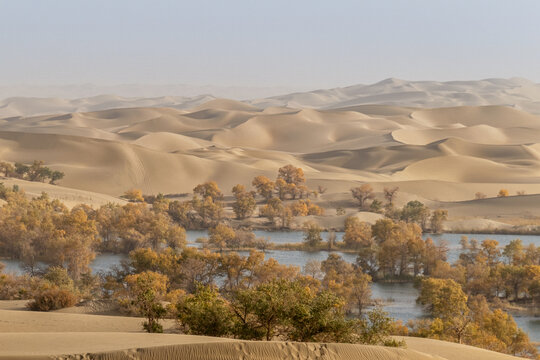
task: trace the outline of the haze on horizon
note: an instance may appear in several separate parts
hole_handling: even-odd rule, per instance
[[[533,1],[504,2],[500,1],[471,1],[436,2],[427,0],[362,2],[345,0],[338,3],[325,1],[288,1],[257,2],[242,0],[228,2],[212,1],[169,1],[127,0],[82,2],[65,0],[50,2],[26,0],[2,1],[0,16],[0,47],[2,51],[0,71],[0,88],[12,86],[15,92],[25,86],[43,87],[70,84],[93,84],[104,87],[121,84],[187,84],[201,86],[274,89],[274,93],[337,87],[360,83],[372,83],[390,77],[412,80],[467,80],[498,77],[502,78],[521,77],[540,83],[540,37],[536,16],[540,11],[540,3]]]

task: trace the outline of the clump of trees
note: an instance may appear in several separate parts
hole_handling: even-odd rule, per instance
[[[268,218],[268,220],[278,227],[285,228],[289,227],[293,216],[307,216],[311,215],[318,216],[322,215],[324,212],[322,208],[313,203],[308,199],[301,199],[287,205],[278,198],[271,198],[266,205],[262,206],[259,211],[260,215]]]
[[[248,191],[243,184],[237,184],[232,189],[233,201],[226,204],[223,193],[215,181],[211,181],[197,185],[193,190],[193,199],[183,201],[177,200],[171,201],[161,194],[154,196],[144,196],[140,189],[132,189],[125,192],[122,197],[134,203],[144,203],[146,199],[150,200],[154,211],[166,214],[185,229],[207,229],[214,228],[220,224],[232,220],[226,218],[224,214],[225,205],[231,206],[237,220],[244,220],[254,216],[257,210],[257,196],[263,197],[263,204],[258,207],[258,215],[265,218],[276,227],[283,228],[289,228],[293,217],[298,216],[323,215],[323,209],[310,200],[308,196],[318,193],[309,190],[305,184],[305,177],[302,169],[289,164],[277,170],[279,172],[275,182],[262,175],[255,177],[252,182],[253,191]]]
[[[173,220],[176,223],[185,229],[206,229],[214,227],[222,221],[224,217],[224,212],[223,193],[214,180],[197,185],[193,190],[193,195],[192,199],[183,201],[177,200],[171,200],[167,198],[162,194],[149,196],[145,196],[140,189],[133,189],[126,191],[122,197],[134,203],[138,203],[148,207],[147,200],[151,203],[151,210],[156,214],[162,215]],[[233,207],[238,217],[241,218],[250,216],[254,209],[254,205],[249,198],[251,194],[246,192],[242,185],[236,187],[237,202]]]
[[[538,358],[536,348],[530,344],[528,336],[518,327],[512,317],[502,309],[505,303],[516,302],[537,306],[540,285],[540,251],[532,244],[525,248],[518,238],[501,248],[496,240],[487,239],[481,242],[463,237],[461,241],[462,250],[458,261],[453,264],[438,260],[429,272],[430,277],[423,279],[420,284],[421,290],[418,302],[426,307],[432,318],[410,322],[411,335],[429,337],[454,341],[523,357]]]
[[[399,191],[399,187],[384,187],[383,192],[385,203],[377,199],[373,187],[369,184],[363,184],[358,187],[351,188],[351,192],[354,199],[358,201],[359,209],[365,211],[380,213],[384,213],[389,218],[395,221],[403,221],[409,223],[415,223],[419,225],[423,231],[430,231],[436,233],[441,233],[443,229],[443,225],[448,217],[448,212],[443,209],[437,209],[432,211],[422,203],[417,200],[410,201],[400,209],[395,207],[395,202]]]
[[[345,232],[342,247],[358,250],[357,264],[361,269],[375,279],[408,278],[423,275],[430,275],[438,262],[446,260],[448,250],[445,243],[435,244],[431,238],[422,239],[422,229],[416,224],[403,221],[394,222],[391,218],[380,219],[372,225],[362,222],[356,217],[348,217],[345,223]]]
[[[41,160],[34,160],[32,164],[28,164],[18,163],[12,164],[8,162],[0,162],[0,172],[6,177],[18,178],[30,181],[41,182],[49,181],[50,184],[54,184],[65,176],[63,172],[55,170],[52,170],[48,167],[44,166],[44,162]]]
[[[392,208],[387,214],[387,216],[394,220],[399,220],[408,223],[414,223],[420,226],[423,231],[430,231],[434,233],[442,233],[444,223],[448,218],[448,214],[447,210],[441,209],[436,209],[432,211],[421,202],[417,200],[413,200],[404,205],[401,209]]]
[[[109,251],[126,253],[137,248],[144,247],[149,247],[156,249],[164,246],[168,246],[174,249],[183,247],[186,241],[186,237],[184,228],[174,222],[167,212],[161,210],[158,202],[154,202],[153,208],[149,208],[146,203],[131,203],[121,206],[114,204],[107,204],[94,211],[89,211],[91,217],[96,219],[98,230],[102,239],[101,249]]]
[[[421,290],[418,302],[426,307],[427,311],[432,315],[432,319],[410,323],[413,330],[413,335],[448,340],[480,347],[521,357],[537,358],[538,354],[536,349],[530,342],[526,333],[519,329],[511,316],[500,309],[491,310],[484,296],[480,295],[474,296],[467,296],[458,283],[451,279],[428,278],[421,281]]]
[[[268,246],[266,239],[260,238],[256,238],[255,234],[252,231],[240,229],[235,229],[228,225],[222,224],[218,224],[217,226],[209,230],[209,236],[204,245],[211,248],[216,248],[222,251],[225,249],[257,248],[262,248]]]
[[[88,297],[91,290],[91,284],[94,278],[90,277],[86,277],[77,281],[73,280],[65,268],[57,266],[51,266],[43,272],[35,275],[31,275],[27,274],[20,276],[2,273],[3,264],[0,264],[0,299],[5,300],[30,300],[26,305],[30,310],[39,311],[46,311],[55,310],[75,305],[80,299]]]
[[[215,288],[200,286],[195,293],[184,298],[178,305],[178,319],[181,327],[185,332],[199,335],[226,336],[250,340],[282,340],[312,342],[344,342],[374,344],[395,346],[400,345],[389,337],[392,326],[392,320],[378,308],[360,319],[348,319],[344,310],[343,300],[333,292],[325,290],[315,291],[309,287],[301,280],[289,280],[281,279],[261,284],[256,287],[233,292],[227,299],[220,295]]]
[[[304,241],[305,245],[311,248],[315,248],[322,243],[323,240],[320,233],[321,233],[322,229],[317,223],[313,222],[306,222],[304,225]]]
[[[155,208],[160,208],[165,212],[176,222],[186,229],[207,229],[215,226],[220,223],[223,218],[223,194],[216,183],[211,181],[201,184],[194,188],[194,195],[191,200],[181,201],[177,200],[171,201],[163,197],[159,200],[157,205],[154,205]]]
[[[291,207],[286,205],[278,198],[274,197],[269,200],[266,205],[262,206],[259,210],[260,215],[265,217],[272,223],[277,227],[284,228],[289,227],[292,220],[293,214]]]
[[[247,192],[244,186],[239,184],[234,186],[232,190],[235,198],[235,201],[233,205],[233,210],[235,214],[237,219],[244,219],[250,217],[253,213],[256,207],[255,192]]]
[[[497,197],[501,198],[510,196],[510,193],[508,189],[503,188],[497,193]],[[476,192],[475,195],[474,199],[477,200],[488,198],[486,194],[482,192]],[[517,196],[522,196],[526,195],[526,194],[525,190],[517,190],[516,193]]]
[[[322,208],[312,202],[308,197],[313,194],[317,195],[319,192],[310,190],[306,185],[304,173],[302,169],[289,164],[279,169],[277,179],[273,181],[263,175],[253,178],[252,185],[256,190],[252,195],[258,194],[264,199],[265,204],[259,207],[259,215],[265,217],[277,227],[284,228],[289,227],[293,217],[296,216],[322,215],[324,212]],[[324,186],[320,186],[319,189],[325,190]]]
[[[501,300],[533,304],[537,306],[540,292],[540,250],[532,244],[525,248],[521,240],[517,239],[512,241],[501,249],[497,240],[487,239],[481,242],[463,237],[461,241],[462,250],[458,261],[454,264],[439,264],[434,271],[434,275],[441,278],[454,280],[461,285],[466,293],[472,295],[481,295],[490,301],[494,302]]]
[[[77,279],[84,273],[88,271],[90,262],[94,259],[96,246],[99,242],[96,222],[88,217],[87,213],[78,206],[69,211],[59,200],[51,200],[44,192],[40,197],[28,200],[22,191],[17,192],[9,191],[6,197],[7,202],[0,210],[0,255],[8,258],[21,260],[31,273],[35,272],[38,261],[42,261],[51,265],[66,266],[71,276]]]
[[[139,189],[130,189],[125,192],[122,196],[122,197],[131,202],[145,202],[142,191]]]
[[[338,296],[326,291],[314,292],[301,281],[294,281],[283,279],[263,283],[253,288],[238,290],[230,294],[228,301],[215,290],[208,287],[199,287],[195,293],[188,296],[178,304],[178,317],[180,325],[185,332],[201,335],[228,336],[251,340],[272,340],[279,339],[297,341],[356,342],[354,338],[357,322],[346,318],[343,309],[343,302]]]
[[[150,333],[163,333],[163,327],[158,321],[163,318],[167,311],[161,301],[165,300],[165,295],[167,291],[167,286],[168,280],[167,276],[151,271],[145,271],[140,273],[129,275],[125,277],[126,290],[127,296],[119,301],[129,302],[129,305],[133,305],[139,315],[145,316],[146,320],[143,324],[143,328]]]
[[[305,183],[305,178],[303,170],[301,168],[297,168],[290,164],[283,167],[278,170],[278,176],[275,183],[275,187],[277,191],[278,195],[281,200],[285,200],[287,198],[293,199],[306,197],[309,191]]]
[[[0,210],[0,256],[20,260],[32,275],[39,270],[37,264],[41,262],[51,266],[65,266],[71,277],[78,280],[85,274],[89,273],[89,265],[98,251],[121,252],[127,253],[135,248],[148,247],[155,249],[165,246],[180,248],[185,245],[185,230],[173,222],[167,213],[155,211],[143,203],[130,203],[123,206],[115,204],[107,204],[95,210],[85,205],[76,206],[70,210],[57,200],[52,200],[44,193],[39,197],[29,200],[23,191],[6,190],[6,203]]]
[[[333,256],[326,261],[317,265],[324,276],[322,281],[308,275],[300,273],[298,268],[279,264],[273,259],[264,260],[264,254],[253,250],[247,258],[234,253],[214,253],[186,247],[181,253],[166,249],[157,252],[148,248],[133,250],[128,260],[116,274],[110,276],[108,286],[125,307],[135,306],[135,313],[148,317],[145,327],[146,331],[161,330],[158,319],[171,313],[162,302],[172,299],[179,326],[183,332],[192,334],[230,337],[253,340],[274,340],[343,342],[400,345],[389,338],[394,323],[380,308],[364,314],[362,306],[369,301],[369,277],[356,269],[339,257]],[[353,308],[358,310],[356,319],[347,315]]]
[[[366,210],[367,208],[367,203],[369,200],[373,200],[375,197],[374,191],[371,185],[367,184],[363,184],[363,185],[351,189],[352,196],[357,200],[359,204],[359,208],[362,210]]]
[[[535,307],[540,297],[540,251],[533,245],[526,247],[518,239],[501,249],[495,240],[474,241],[463,237],[460,258],[454,265],[446,262],[447,249],[444,243],[436,245],[431,239],[422,239],[423,227],[439,232],[448,215],[444,209],[431,211],[420,202],[413,200],[400,209],[394,207],[397,188],[385,188],[384,193],[386,204],[376,205],[389,216],[370,225],[353,216],[346,219],[343,241],[338,243],[331,232],[325,245],[320,226],[310,220],[304,224],[304,247],[311,249],[348,249],[358,252],[357,261],[352,265],[333,252],[322,262],[309,262],[302,273],[297,267],[282,265],[254,249],[247,257],[222,250],[249,247],[266,247],[267,243],[249,231],[234,228],[223,221],[224,196],[215,182],[207,182],[194,188],[193,199],[185,201],[172,201],[161,195],[154,196],[149,205],[140,191],[130,191],[131,202],[125,205],[108,204],[95,209],[83,204],[70,210],[57,200],[50,200],[46,194],[29,200],[23,192],[0,187],[0,192],[6,203],[0,210],[0,256],[22,260],[29,274],[20,277],[0,273],[0,298],[18,298],[33,299],[29,306],[37,310],[49,310],[72,305],[80,299],[96,297],[116,300],[125,311],[145,317],[144,329],[150,332],[163,332],[160,320],[166,317],[178,319],[180,328],[188,333],[251,339],[306,341],[331,341],[397,345],[387,337],[394,333],[407,333],[407,328],[397,325],[378,309],[365,311],[371,303],[371,281],[419,279],[421,289],[418,302],[424,305],[433,318],[411,322],[409,326],[411,335],[446,339],[523,356],[535,356],[526,336],[500,307],[501,302],[531,303]],[[253,216],[257,194],[265,198],[259,212],[281,226],[288,226],[293,216],[317,215],[319,210],[304,194],[303,171],[287,165],[277,176],[286,191],[280,200],[280,187],[262,176],[252,181],[258,193],[249,192],[240,184],[233,188],[233,210],[237,218]],[[99,250],[130,253],[128,259],[117,269],[101,276],[92,276],[89,265]],[[209,237],[203,249],[186,248],[184,226],[210,228]],[[364,191],[364,205],[372,211],[375,200],[367,186]],[[38,269],[37,262],[44,262],[49,268]]]
[[[371,276],[363,272],[359,266],[348,263],[335,253],[331,253],[325,261],[321,262],[320,269],[323,275],[322,282],[323,288],[330,290],[345,299],[345,308],[347,312],[351,312],[355,310],[357,314],[361,314],[365,308],[371,301],[371,289],[370,285],[372,281]]]

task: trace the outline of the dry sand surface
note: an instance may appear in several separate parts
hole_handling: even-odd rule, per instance
[[[44,313],[25,311],[23,301],[0,301],[0,359],[48,359],[52,358],[75,359],[213,359],[227,360],[232,359],[320,359],[411,360],[415,359],[480,360],[493,360],[516,359],[513,357],[467,346],[427,339],[405,338],[408,347],[399,349],[360,345],[277,342],[252,342],[210,337],[173,334],[146,334],[141,331],[141,318],[80,314],[76,307],[55,312]],[[165,324],[166,331],[174,331],[174,322],[168,320]]]
[[[340,88],[318,90],[309,92],[295,93],[250,101],[250,103],[263,107],[274,106],[306,107],[321,108],[339,108],[370,104],[377,104],[421,107],[426,108],[464,106],[503,105],[510,105],[531,112],[540,113],[540,85],[522,78],[500,79],[486,79],[478,81],[451,81],[447,82],[427,81],[408,81],[394,78],[390,78],[373,84],[367,85],[357,85]]]
[[[94,111],[115,108],[138,107],[171,107],[186,109],[211,100],[214,96],[238,99],[252,99],[244,101],[258,107],[265,108],[291,107],[296,108],[339,108],[370,104],[377,104],[429,108],[463,106],[506,105],[534,113],[540,113],[540,85],[522,78],[500,79],[495,78],[475,81],[450,81],[446,82],[428,81],[412,81],[390,78],[373,84],[359,84],[347,87],[292,93],[264,98],[256,98],[270,94],[286,93],[286,89],[272,88],[241,88],[197,87],[193,88],[183,85],[179,87],[171,86],[158,87],[150,85],[116,86],[106,87],[78,86],[42,87],[0,87],[0,96],[5,99],[0,101],[0,117],[21,116]],[[34,96],[47,96],[47,94],[55,94],[69,98],[42,98]],[[175,94],[184,96],[159,96]],[[98,94],[121,94],[122,96]],[[215,95],[196,95],[197,94],[211,94]]]
[[[474,82],[412,82],[390,79],[373,85],[316,91],[243,102],[202,96],[195,99],[177,98],[130,99],[108,96],[74,100],[21,98],[4,100],[0,112],[0,160],[27,162],[39,159],[66,174],[59,187],[23,183],[27,192],[36,194],[43,190],[69,203],[86,202],[97,205],[110,201],[119,201],[117,197],[130,188],[139,188],[148,194],[178,194],[191,192],[194,185],[214,179],[227,194],[236,183],[249,184],[254,176],[262,174],[274,178],[278,168],[289,163],[303,168],[311,188],[323,185],[329,190],[316,201],[327,209],[327,216],[319,220],[331,227],[341,226],[334,217],[336,207],[344,207],[350,214],[356,211],[348,189],[369,181],[380,194],[384,186],[400,186],[398,205],[417,199],[434,208],[447,208],[450,212],[449,230],[472,228],[493,230],[508,229],[515,225],[540,224],[540,208],[534,206],[535,196],[514,196],[503,199],[472,201],[476,192],[482,192],[493,199],[501,188],[507,188],[512,196],[521,191],[530,194],[540,194],[540,115],[539,106],[540,86],[522,79],[491,79]],[[56,115],[31,115],[56,111]]]
[[[120,198],[96,192],[87,191],[39,182],[32,182],[18,179],[8,178],[0,178],[0,180],[6,187],[10,188],[15,185],[24,190],[28,197],[38,197],[44,192],[48,194],[50,198],[61,200],[69,209],[79,204],[84,203],[96,207],[109,203],[114,203],[123,204],[127,202]]]

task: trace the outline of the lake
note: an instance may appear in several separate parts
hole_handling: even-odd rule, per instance
[[[410,319],[425,317],[422,307],[416,304],[418,292],[411,283],[372,283],[372,298],[384,300],[385,309],[392,317],[405,323]],[[485,239],[496,239],[502,247],[517,238],[521,239],[526,247],[530,242],[540,247],[540,236],[522,235],[460,234],[447,234],[433,235],[427,234],[423,237],[432,237],[436,243],[444,239],[449,247],[449,261],[454,262],[459,256],[460,245],[459,241],[463,235],[481,241]],[[280,264],[295,265],[301,268],[310,260],[324,261],[329,253],[325,251],[317,251],[313,252],[301,251],[270,250],[265,253],[265,258],[275,258]],[[517,324],[524,330],[528,332],[532,341],[540,342],[540,318],[526,315],[513,315]],[[303,241],[303,232],[278,232],[254,231],[256,236],[267,238],[272,242],[279,243],[297,243]],[[94,272],[106,271],[118,264],[126,255],[102,254],[96,257],[91,266]],[[196,239],[207,236],[207,231],[187,231],[188,246],[200,247],[200,244],[195,243]],[[6,266],[5,272],[22,273],[18,261],[4,260],[2,261]],[[337,251],[346,261],[354,262],[357,256],[353,253],[344,253]],[[341,242],[344,232],[336,232],[336,240]],[[327,239],[328,233],[322,233],[323,239]],[[239,253],[247,256],[248,252],[239,252]]]

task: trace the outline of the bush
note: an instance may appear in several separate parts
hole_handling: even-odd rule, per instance
[[[27,306],[30,310],[37,311],[48,311],[60,309],[73,306],[77,303],[78,300],[76,295],[69,291],[64,289],[53,288],[44,291],[34,297],[34,300],[27,304]]]
[[[187,334],[214,336],[226,336],[230,334],[234,325],[233,319],[234,315],[230,309],[227,301],[220,296],[219,292],[215,288],[198,284],[195,293],[187,296],[177,304],[178,318],[180,328]]]
[[[46,285],[43,280],[36,277],[31,277],[27,275],[19,276],[11,274],[0,274],[0,300],[23,300],[32,299],[34,294],[40,291]]]
[[[70,277],[66,269],[60,266],[50,266],[47,270],[43,277],[44,279],[48,281],[55,286],[59,288],[69,289],[73,289],[74,285],[73,281]]]
[[[151,322],[145,321],[143,324],[143,329],[147,331],[149,333],[163,333],[163,326],[160,324],[156,322]]]
[[[497,197],[505,197],[509,196],[509,191],[506,189],[500,189],[499,194],[498,192]]]

